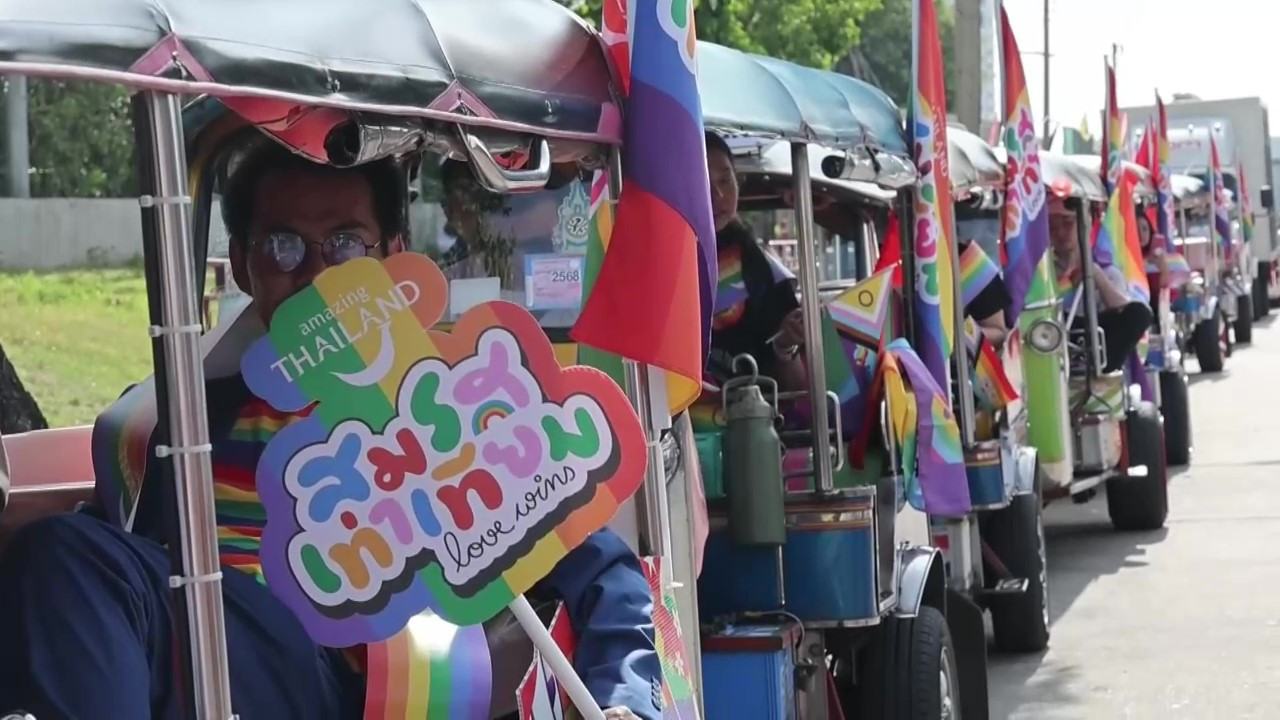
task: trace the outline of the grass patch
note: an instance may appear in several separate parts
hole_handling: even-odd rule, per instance
[[[152,374],[146,293],[141,267],[124,269],[47,272],[0,272],[0,298],[4,298],[0,318],[0,344],[53,427],[92,423],[98,414],[117,399],[126,386]]]

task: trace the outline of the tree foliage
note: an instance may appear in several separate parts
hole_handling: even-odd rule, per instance
[[[882,0],[715,0],[699,0],[696,4],[696,19],[699,38],[741,50],[763,54],[823,69],[832,68],[839,59],[859,42],[862,18],[881,6]],[[593,22],[600,17],[602,0],[559,0]]]
[[[882,0],[881,7],[867,15],[862,21],[862,36],[858,48],[877,78],[883,90],[904,108],[910,90],[912,61],[912,0]],[[954,6],[942,0],[936,0],[940,36],[945,64],[948,106],[954,106],[954,90],[956,83],[956,69],[954,33],[955,21]]]
[[[134,144],[129,111],[129,91],[123,88],[96,83],[31,78],[28,82],[28,111],[31,175],[31,192],[34,197],[123,197],[137,194],[133,156]]]

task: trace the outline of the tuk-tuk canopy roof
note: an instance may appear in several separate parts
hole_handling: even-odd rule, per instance
[[[898,108],[885,93],[852,77],[802,66],[768,57],[746,53],[707,42],[698,42],[699,87],[705,127],[727,134],[740,133],[822,144],[840,151],[865,146],[906,158],[909,153]]]
[[[1108,196],[1096,165],[1091,166],[1081,161],[1084,156],[1078,155],[1063,155],[1049,151],[1041,151],[1040,156],[1044,183],[1054,192],[1061,195],[1095,201],[1105,201]]]
[[[1172,174],[1170,177],[1170,185],[1175,201],[1180,202],[1204,192],[1205,184],[1203,180],[1193,176],[1181,174]]]
[[[304,105],[429,118],[540,135],[612,143],[620,142],[621,118],[613,90],[611,69],[597,34],[574,14],[551,0],[487,0],[481,13],[473,0],[273,0],[266,2],[227,0],[8,0],[0,12],[0,73],[75,78],[185,94],[271,98]]]
[[[1155,200],[1156,192],[1152,174],[1145,167],[1126,160],[1123,164],[1124,171],[1133,174],[1137,181],[1135,185],[1135,193],[1145,200]],[[1102,162],[1100,155],[1074,155],[1080,162],[1092,169],[1100,178],[1101,174]]]
[[[785,180],[789,186],[793,175],[791,160],[792,147],[790,143],[782,140],[763,140],[752,138],[731,138],[727,141],[734,152],[735,167],[740,176],[767,176]],[[813,172],[810,177],[814,186],[832,191],[837,195],[852,195],[873,203],[885,205],[891,204],[896,196],[895,192],[870,182],[829,178],[820,172]],[[819,168],[824,159],[831,156],[843,157],[843,151],[815,144],[808,144],[808,150],[811,168]]]
[[[1003,186],[1005,175],[1005,164],[998,151],[977,135],[960,126],[952,125],[947,128],[949,151],[949,167],[953,191],[962,194],[980,187],[999,188]]]

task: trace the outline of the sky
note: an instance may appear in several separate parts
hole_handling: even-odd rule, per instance
[[[1096,135],[1100,129],[1100,114],[1104,99],[1104,55],[1110,55],[1112,42],[1120,45],[1117,66],[1118,103],[1121,107],[1152,105],[1157,87],[1167,103],[1175,92],[1193,93],[1206,100],[1259,95],[1273,113],[1280,110],[1280,7],[1265,0],[1050,0],[1050,115],[1052,120],[1077,128],[1087,112],[1090,130]],[[1044,0],[1003,0],[1021,50],[1032,103],[1038,119],[1043,109],[1043,16]]]

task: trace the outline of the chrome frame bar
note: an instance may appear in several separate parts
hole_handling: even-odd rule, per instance
[[[1087,332],[1088,370],[1087,387],[1092,388],[1092,380],[1100,374],[1105,365],[1102,359],[1103,349],[1099,347],[1097,290],[1092,273],[1094,262],[1090,245],[1092,222],[1092,214],[1089,210],[1087,199],[1081,197],[1077,215],[1077,233],[1080,258],[1081,279]],[[1066,332],[1070,334],[1070,327],[1066,327]]]
[[[158,461],[172,463],[177,516],[174,554],[181,564],[174,568],[171,583],[186,614],[184,629],[177,621],[180,638],[185,630],[191,683],[189,702],[199,720],[227,720],[235,717],[232,708],[209,442],[205,380],[198,331],[188,329],[201,327],[191,239],[192,231],[179,97],[172,94],[150,91],[143,98],[149,133],[139,139],[149,145],[154,203],[142,210],[143,225],[154,229],[154,242],[143,247],[154,252],[159,286],[149,290],[159,295],[159,339],[155,346],[157,379],[163,381],[164,416],[168,421],[168,456]]]
[[[800,267],[799,278],[804,325],[806,366],[812,422],[815,489],[820,493],[830,493],[833,489],[833,467],[830,446],[830,430],[827,412],[827,389],[823,361],[818,279],[816,266],[813,200],[807,144],[792,142],[791,150],[797,231],[797,249]]]

